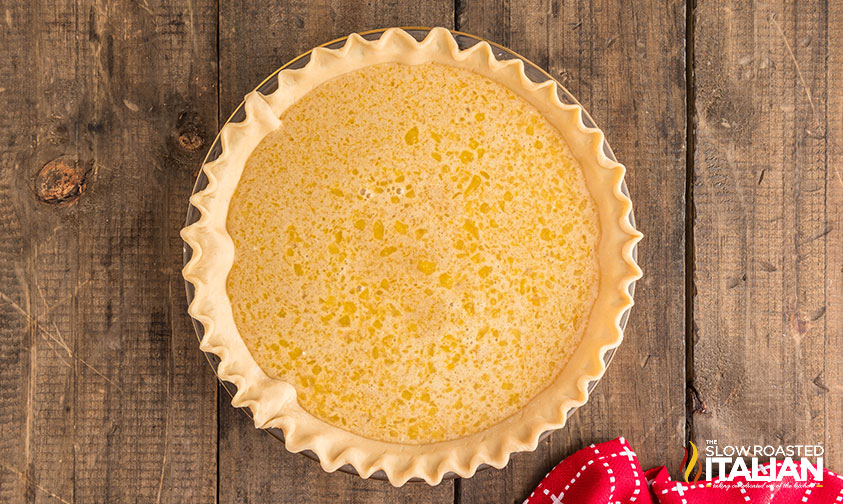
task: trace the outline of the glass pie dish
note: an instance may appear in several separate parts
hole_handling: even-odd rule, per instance
[[[450,45],[456,45],[460,51],[468,49],[479,43],[488,44],[486,51],[490,50],[495,59],[500,62],[518,59],[523,63],[523,75],[532,82],[536,84],[552,80],[551,76],[530,62],[511,51],[476,37],[452,31],[447,35],[442,35],[443,29],[436,29],[436,35],[440,41],[447,39]],[[304,68],[311,59],[312,51],[302,55],[280,68],[255,89],[263,96],[278,95],[278,74],[284,70]],[[613,344],[600,346],[603,365],[598,373],[588,372],[587,377],[596,377],[587,384],[587,392],[591,391],[614,354],[614,348],[621,342],[618,338]],[[571,109],[579,106],[578,102],[556,82],[556,89],[559,102]],[[435,29],[417,28],[405,28],[403,32],[417,41],[424,40],[433,33]],[[225,125],[240,123],[247,119],[247,106],[245,101],[234,112]],[[218,135],[205,160],[203,166],[216,160],[222,151],[222,143]],[[370,41],[379,40],[382,36],[394,34],[394,30],[379,30],[360,34],[361,38]],[[597,150],[602,147],[602,155],[613,163],[617,162],[608,144],[603,139],[602,144],[594,143],[592,149]],[[325,49],[337,49],[345,47],[352,41],[347,37],[319,46]],[[203,169],[200,173],[193,191],[195,195],[206,188],[208,180]],[[186,226],[192,226],[199,220],[200,211],[192,205],[188,212]],[[596,126],[587,113],[582,112],[581,118],[582,128],[596,130]],[[622,334],[628,318],[628,307],[619,316],[616,323]],[[188,301],[192,304],[196,295],[195,286],[188,281],[187,286]],[[381,470],[373,472],[367,471],[364,476],[383,479],[390,475]],[[186,267],[193,256],[192,248],[185,242],[184,256]],[[629,222],[624,224],[634,232],[634,220],[630,209],[625,215]],[[197,319],[193,320],[199,339],[203,339],[203,326]],[[357,472],[352,466],[335,464],[331,468],[351,472]],[[268,432],[279,439],[284,439],[284,434],[280,429],[268,428]],[[233,385],[223,381],[223,385],[230,394],[234,395],[235,391]],[[627,288],[630,301],[633,293],[634,281],[630,281]],[[455,476],[455,472],[438,473],[438,477],[451,478]],[[625,185],[621,185],[620,191],[628,201],[628,192]],[[315,453],[305,449],[301,452],[313,458],[318,458]],[[217,357],[208,357],[212,365],[218,365]],[[630,251],[633,262],[636,255],[634,245]],[[502,457],[498,456],[495,465],[500,467]],[[537,436],[542,431],[534,430],[532,436]],[[595,369],[600,362],[596,361],[590,369]],[[566,409],[568,416],[574,409]],[[482,464],[470,471],[484,467]],[[511,451],[505,455],[507,461]],[[615,194],[619,191],[615,185]],[[406,480],[401,478],[398,484]],[[598,346],[592,341],[591,346]],[[470,472],[465,470],[459,474]]]

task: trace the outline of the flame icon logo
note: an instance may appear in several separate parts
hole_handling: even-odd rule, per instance
[[[696,467],[696,472],[693,479],[693,483],[699,480],[701,475],[702,469],[701,463],[698,459],[698,450],[694,443],[689,441],[690,447],[691,447],[690,460],[689,459],[689,451],[687,447],[685,447],[685,454],[681,465],[685,482],[690,483],[691,482],[690,478],[694,468]]]

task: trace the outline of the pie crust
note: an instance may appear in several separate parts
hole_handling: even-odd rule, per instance
[[[605,370],[604,353],[618,346],[624,337],[620,322],[625,311],[634,304],[628,288],[642,274],[633,257],[634,246],[643,236],[630,224],[631,202],[622,189],[625,168],[604,155],[602,131],[584,126],[582,107],[560,102],[556,82],[551,79],[537,85],[527,77],[520,59],[497,61],[489,44],[483,41],[463,51],[447,28],[433,28],[422,42],[399,28],[385,30],[379,39],[371,41],[352,33],[341,49],[315,48],[304,68],[283,70],[277,74],[278,88],[272,95],[249,92],[244,101],[245,119],[238,123],[229,122],[220,130],[221,155],[202,167],[209,184],[189,200],[200,213],[199,220],[182,230],[181,236],[193,251],[182,273],[196,290],[188,312],[205,327],[200,348],[219,357],[218,377],[237,385],[232,405],[250,408],[257,428],[282,428],[287,449],[294,452],[309,450],[317,455],[324,470],[331,472],[350,464],[364,479],[381,470],[393,485],[400,486],[411,478],[420,478],[435,486],[447,472],[470,478],[482,463],[500,468],[506,465],[512,452],[534,450],[542,433],[562,427],[570,410],[586,403],[588,383],[601,377]],[[404,444],[372,440],[323,422],[299,406],[293,385],[267,376],[255,361],[238,333],[226,289],[226,278],[234,261],[234,245],[226,227],[229,205],[249,156],[268,133],[280,127],[283,112],[312,89],[333,77],[376,64],[397,62],[412,65],[433,62],[471,70],[509,88],[535,107],[559,131],[582,167],[587,187],[598,208],[601,233],[597,253],[600,275],[598,292],[581,342],[557,378],[518,412],[483,432],[452,440],[426,444]]]

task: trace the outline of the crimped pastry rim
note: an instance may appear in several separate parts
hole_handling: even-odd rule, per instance
[[[434,27],[421,42],[399,28],[384,30],[380,38],[371,42],[353,33],[340,49],[315,48],[305,68],[277,72],[278,90],[266,96],[253,91],[244,100],[245,119],[239,123],[226,123],[220,133],[221,155],[201,168],[209,180],[206,188],[191,196],[191,202],[201,215],[198,221],[182,230],[182,237],[193,252],[182,273],[196,291],[188,312],[205,327],[200,347],[220,358],[218,377],[238,386],[232,405],[250,408],[257,428],[282,428],[289,451],[311,450],[328,472],[349,464],[364,478],[382,470],[393,485],[399,486],[411,478],[420,478],[437,485],[448,472],[469,478],[481,464],[502,468],[513,452],[535,449],[541,433],[562,427],[570,410],[587,402],[587,383],[599,379],[605,370],[603,356],[622,342],[621,316],[633,305],[628,286],[642,275],[631,254],[641,235],[630,223],[631,202],[621,189],[626,168],[604,155],[602,131],[584,126],[581,106],[561,103],[554,79],[537,84],[527,77],[521,59],[497,61],[488,42],[482,42],[462,51],[449,30]],[[233,244],[225,228],[229,202],[247,158],[266,134],[278,127],[283,110],[313,88],[334,76],[374,64],[389,62],[420,63],[432,61],[470,69],[510,88],[533,104],[563,135],[583,167],[592,196],[598,204],[602,234],[598,250],[601,274],[600,289],[581,344],[555,381],[517,413],[485,431],[450,441],[418,445],[374,441],[330,425],[304,411],[295,400],[295,389],[288,383],[267,377],[251,356],[237,331],[225,289],[225,279],[233,261]]]

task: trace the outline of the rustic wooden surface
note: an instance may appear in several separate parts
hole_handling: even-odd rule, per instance
[[[179,273],[181,248],[178,232],[197,166],[217,128],[216,3],[199,1],[171,3],[29,0],[2,4],[0,30],[3,59],[0,97],[3,107],[0,148],[0,377],[0,502],[211,502],[216,494],[216,384],[193,338]]]
[[[843,95],[838,84],[843,75],[843,6],[819,1],[756,5],[738,1],[659,2],[434,0],[425,2],[148,0],[9,0],[0,5],[0,102],[5,110],[0,123],[0,502],[407,502],[519,503],[551,466],[584,444],[626,435],[646,467],[664,464],[677,473],[684,441],[730,443],[825,443],[827,467],[843,472],[843,178]],[[516,455],[508,467],[433,487],[411,483],[400,489],[342,474],[325,474],[316,463],[286,450],[232,407],[197,347],[185,306],[178,233],[197,169],[218,128],[247,92],[282,63],[315,45],[351,32],[394,25],[437,25],[464,30],[503,43],[546,68],[583,102],[629,169],[628,182],[640,228],[647,234],[638,258],[647,275],[639,284],[626,340],[588,404],[534,453]]]
[[[695,437],[725,444],[798,444],[823,441],[827,450],[826,465],[843,472],[843,366],[843,322],[841,212],[843,181],[840,176],[841,90],[840,36],[843,24],[840,4],[812,1],[746,8],[744,2],[699,2],[695,34],[696,114],[697,124],[693,190],[696,215],[694,230],[695,285],[693,374],[704,409],[694,414]]]

